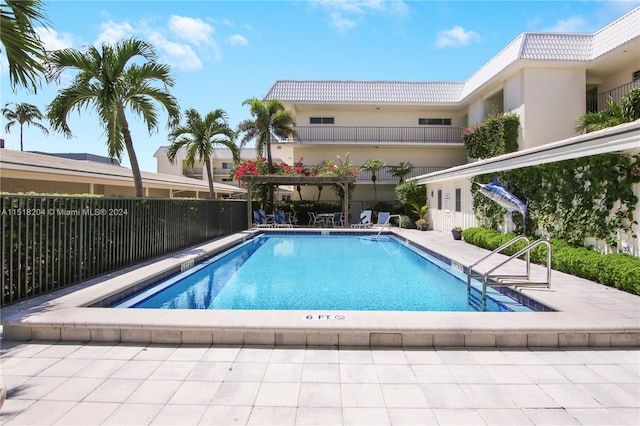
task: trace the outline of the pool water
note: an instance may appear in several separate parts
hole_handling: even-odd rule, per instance
[[[206,309],[291,310],[436,311],[478,311],[479,292],[475,287],[468,295],[465,275],[448,264],[393,237],[384,236],[328,235],[314,234],[271,233],[258,236],[146,290],[116,305],[123,308]],[[525,307],[490,288],[486,311],[530,311]]]

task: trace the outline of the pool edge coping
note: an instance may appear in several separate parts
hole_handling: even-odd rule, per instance
[[[557,307],[558,299],[546,304],[544,292],[520,290],[531,298],[558,310],[558,312],[389,312],[355,311],[218,311],[173,312],[135,313],[131,310],[116,310],[85,307],[104,296],[105,289],[112,293],[135,284],[150,270],[165,271],[242,241],[259,231],[249,230],[172,254],[138,268],[128,268],[120,272],[103,276],[55,293],[38,297],[3,309],[2,321],[5,340],[48,340],[183,344],[237,344],[361,346],[508,347],[613,346],[640,347],[640,316],[625,308],[626,318],[616,314],[611,319],[589,312],[580,312],[572,303]],[[591,291],[602,294],[604,286],[554,271],[554,275],[567,280],[581,280],[580,285],[589,286]],[[625,303],[635,303],[637,312],[638,297],[605,287]],[[424,235],[394,229],[393,233],[423,246],[418,239]],[[347,315],[347,321],[324,320],[319,317],[315,320],[305,319],[307,315],[337,315]],[[429,232],[442,246],[448,245],[444,236]],[[96,309],[104,309],[99,317],[90,314]],[[431,248],[427,249],[449,259],[458,261]],[[529,315],[537,315],[532,322]]]

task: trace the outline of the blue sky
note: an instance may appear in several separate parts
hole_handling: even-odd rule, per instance
[[[45,0],[45,12],[50,21],[50,29],[40,33],[48,50],[72,47],[76,49],[136,36],[154,45],[161,62],[171,65],[176,84],[171,90],[183,109],[195,108],[204,114],[217,108],[225,109],[233,127],[251,115],[242,100],[265,95],[276,80],[388,80],[411,81],[464,81],[523,32],[546,31],[592,33],[639,5],[640,1],[395,1],[372,0],[365,1],[312,0],[308,1],[216,1],[212,0],[96,1]],[[103,131],[92,111],[71,115],[69,123],[74,136],[71,140],[53,132],[48,137],[36,128],[25,128],[24,138],[25,150],[56,152],[87,152],[100,155],[107,153]],[[129,116],[135,148],[142,170],[157,171],[154,153],[159,146],[168,144],[164,122],[158,132],[150,135],[140,120]],[[35,96],[19,88],[14,92],[10,89],[5,56],[0,55],[2,104],[24,102],[38,106],[43,111],[71,75],[62,76],[61,86],[45,85]],[[19,130],[15,125],[10,134],[5,134],[3,117],[0,133],[8,149],[19,149]],[[130,166],[125,152],[122,165]]]

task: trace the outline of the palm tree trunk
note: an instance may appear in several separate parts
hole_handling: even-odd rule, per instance
[[[205,163],[205,167],[207,174],[209,187],[210,195],[210,199],[215,199],[214,190],[211,167],[211,161],[212,160],[208,159]]]
[[[23,125],[21,122],[20,127],[20,150],[23,151]]]
[[[273,165],[271,151],[271,135],[269,135],[266,145],[268,170],[269,174],[273,174]],[[267,211],[273,212],[274,200],[274,185],[269,184],[268,189],[268,202]]]
[[[126,123],[122,130],[122,133],[125,141],[125,145],[130,161],[134,181],[136,196],[140,198],[144,197],[143,187],[140,169],[135,152],[130,132]]]
[[[372,179],[374,191],[374,199],[377,203],[377,193],[376,182],[377,178],[374,171],[374,173],[372,175]]]

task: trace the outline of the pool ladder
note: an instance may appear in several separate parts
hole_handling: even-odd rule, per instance
[[[482,308],[486,311],[486,295],[487,287],[543,287],[550,288],[551,284],[551,245],[547,239],[541,239],[531,243],[526,236],[520,235],[509,241],[467,267],[467,288],[469,295],[471,292],[471,280],[474,278],[482,278]],[[547,246],[546,267],[546,281],[531,281],[531,269],[530,254],[531,250],[540,245]],[[484,273],[474,273],[473,268],[487,259],[519,241],[526,241],[526,246]],[[521,257],[525,254],[525,274],[521,275],[500,274],[494,273],[500,268],[514,259]]]
[[[388,217],[384,224],[380,225],[379,224],[380,228],[375,238],[378,239],[385,227],[391,228],[391,224],[390,222],[391,218],[396,217],[397,217],[400,223],[401,219],[401,215],[397,214],[393,214]]]

